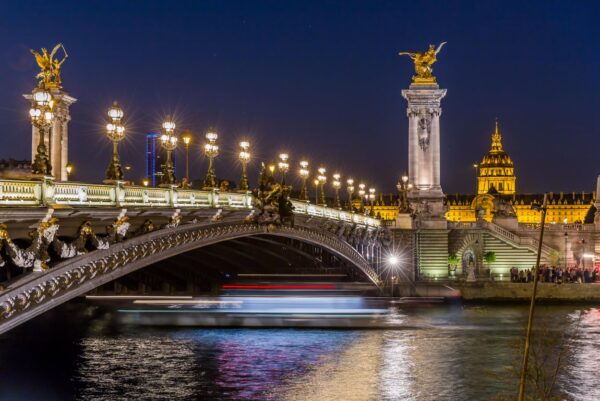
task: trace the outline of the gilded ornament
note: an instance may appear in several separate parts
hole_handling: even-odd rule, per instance
[[[60,89],[62,85],[61,77],[60,73],[61,67],[64,62],[68,57],[66,50],[63,45],[64,44],[58,43],[49,54],[46,48],[42,48],[40,53],[32,49],[30,51],[34,56],[41,71],[35,76],[38,80],[38,87],[45,89]],[[60,60],[56,57],[57,53],[61,48],[63,52],[63,56]]]
[[[400,52],[399,55],[407,55],[413,60],[416,74],[412,77],[412,81],[414,84],[429,85],[436,84],[436,79],[432,72],[432,66],[437,60],[437,55],[446,42],[442,42],[437,48],[433,45],[429,45],[429,49],[424,52]]]

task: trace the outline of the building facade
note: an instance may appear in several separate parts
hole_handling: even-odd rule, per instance
[[[478,165],[477,188],[477,194],[445,194],[446,218],[449,222],[460,223],[476,222],[479,218],[490,222],[497,216],[516,216],[518,224],[540,224],[542,214],[531,205],[542,205],[544,194],[531,194],[519,193],[516,186],[517,178],[513,161],[504,149],[498,121],[496,121],[495,129],[491,136],[491,146]],[[596,192],[548,192],[548,200],[546,222],[550,224],[572,224],[593,223],[595,210]],[[374,204],[374,215],[386,220],[395,220],[398,214],[398,196],[394,195],[380,195]],[[370,205],[365,205],[366,209],[370,210]]]

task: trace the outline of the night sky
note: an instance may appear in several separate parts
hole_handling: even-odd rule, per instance
[[[218,128],[222,153],[216,164],[218,177],[238,180],[239,167],[234,160],[240,138],[250,138],[257,160],[272,159],[281,151],[289,151],[294,168],[302,156],[313,162],[365,181],[386,192],[393,190],[398,176],[407,166],[407,131],[406,102],[399,91],[408,86],[414,69],[409,59],[397,55],[399,51],[424,51],[429,43],[447,42],[433,68],[441,87],[448,90],[441,119],[442,151],[442,186],[446,193],[474,191],[475,179],[472,165],[488,150],[495,117],[499,117],[506,149],[515,162],[518,192],[595,190],[595,179],[600,172],[598,137],[600,124],[600,3],[593,1],[366,2],[214,1],[7,1],[0,3],[0,105],[1,137],[0,158],[30,158],[31,137],[27,103],[20,94],[32,91],[37,67],[29,49],[50,48],[62,41],[70,55],[63,67],[64,90],[79,100],[71,109],[70,154],[77,180],[100,181],[110,157],[110,145],[104,134],[106,109],[115,98],[124,107],[128,137],[122,145],[122,161],[134,167],[127,178],[138,180],[144,175],[144,133],[158,129],[165,115],[173,113],[179,130],[188,127],[199,136],[192,148],[192,179],[205,176],[206,162],[200,153],[200,137],[210,125]]]

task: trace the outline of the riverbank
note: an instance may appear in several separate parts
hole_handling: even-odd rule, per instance
[[[530,300],[533,283],[486,282],[421,282],[421,283],[401,284],[395,287],[396,293],[403,297],[443,297],[449,299],[461,299],[465,301],[519,302]],[[537,299],[550,302],[558,301],[563,302],[600,302],[600,283],[586,284],[570,284],[538,283]]]

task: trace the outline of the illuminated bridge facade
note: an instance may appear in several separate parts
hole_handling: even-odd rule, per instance
[[[185,282],[193,292],[194,284],[202,285],[202,275],[198,281],[198,272],[209,271],[213,265],[225,266],[220,270],[251,274],[261,263],[282,266],[296,264],[306,267],[312,264],[316,267],[328,265],[327,260],[336,261],[338,268],[348,267],[350,279],[381,286],[379,270],[382,256],[388,244],[388,234],[377,219],[336,209],[295,201],[292,221],[284,224],[261,220],[260,201],[249,192],[230,192],[187,190],[176,188],[152,188],[121,185],[95,185],[71,182],[0,180],[0,254],[5,287],[0,295],[0,334],[73,298],[147,270],[151,276],[153,269],[166,269],[167,276],[172,273],[171,281],[160,283],[172,289]],[[186,270],[171,268],[169,264],[188,266]]]

